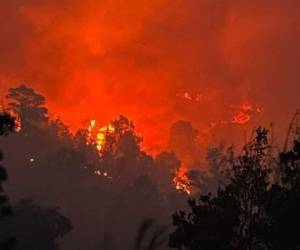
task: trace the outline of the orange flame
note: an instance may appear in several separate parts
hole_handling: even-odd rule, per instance
[[[241,111],[235,115],[234,116],[231,122],[235,124],[244,124],[250,121],[251,119],[250,115],[245,113]]]
[[[115,128],[110,124],[106,126],[99,129],[96,137],[96,146],[99,152],[100,151],[102,150],[104,145],[105,145],[106,139],[107,134],[109,133],[113,133],[115,130]]]
[[[255,105],[247,104],[242,104],[239,108],[238,106],[239,111],[234,115],[232,120],[231,123],[238,124],[245,124],[251,120],[251,116],[256,113],[261,113],[262,111],[263,110],[259,107]]]
[[[180,93],[176,94],[177,97],[188,100],[189,101],[198,102],[202,102],[204,101],[204,97],[203,94],[198,93],[194,94],[192,94],[188,92],[183,92],[185,93]]]
[[[176,172],[176,174],[174,178],[173,177],[173,181],[177,190],[181,190],[187,193],[187,194],[191,194],[191,186],[189,181],[188,178],[187,174],[188,170],[186,167],[180,167]]]
[[[110,124],[106,126],[99,128],[94,138],[93,133],[95,129],[96,124],[96,120],[91,120],[88,127],[87,144],[94,144],[100,153],[104,146],[105,145],[106,139],[107,134],[112,133],[115,131],[115,128]]]
[[[87,143],[88,144],[92,144],[92,133],[94,129],[96,122],[96,120],[91,120],[88,127]]]

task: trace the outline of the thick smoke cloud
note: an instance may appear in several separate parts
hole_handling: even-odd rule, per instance
[[[152,149],[167,143],[170,125],[180,119],[189,120],[199,129],[207,127],[212,121],[226,120],[232,113],[231,107],[243,103],[255,103],[263,108],[264,112],[250,124],[248,128],[258,123],[266,124],[271,121],[278,122],[278,130],[282,131],[291,115],[300,104],[298,96],[300,75],[298,69],[300,58],[300,2],[296,0],[281,1],[267,0],[262,1],[180,0],[132,0],[128,1],[114,0],[47,0],[12,0],[0,2],[0,92],[4,94],[6,88],[24,82],[46,95],[49,107],[54,115],[58,115],[72,127],[85,126],[88,119],[95,118],[103,125],[123,112],[136,122],[138,130],[144,135],[146,145]],[[178,97],[178,94],[185,92],[204,95],[200,103]],[[228,134],[233,128],[226,128]]]

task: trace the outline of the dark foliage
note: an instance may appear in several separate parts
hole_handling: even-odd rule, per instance
[[[268,151],[269,147],[267,135],[268,131],[258,127],[256,138],[245,147],[243,153],[231,161],[231,167],[228,173],[229,182],[218,190],[217,195],[201,195],[197,201],[189,200],[190,212],[179,212],[173,215],[173,223],[176,229],[171,235],[169,243],[170,247],[180,249],[184,248],[194,250],[198,249],[209,250],[230,249],[247,250],[270,249],[287,250],[298,249],[300,245],[300,236],[298,228],[300,215],[299,177],[299,145],[296,141],[294,148],[289,152],[284,152],[279,155],[282,180],[278,183],[271,183],[271,171]]]
[[[30,128],[34,129],[35,127],[40,125],[48,121],[47,109],[45,107],[45,99],[42,95],[38,94],[32,89],[24,85],[22,85],[16,88],[10,88],[8,92],[7,99],[11,101],[8,105],[8,108],[19,116],[22,122],[22,132],[26,133],[31,132]]]
[[[60,119],[50,120],[48,113],[44,106],[46,100],[32,89],[23,85],[9,90],[10,109],[18,114],[21,120],[22,130],[14,135],[0,140],[1,145],[5,145],[6,164],[9,165],[10,180],[6,187],[15,202],[25,197],[33,197],[36,203],[45,207],[59,207],[65,216],[71,220],[74,230],[63,239],[61,243],[63,249],[77,249],[94,250],[101,246],[104,249],[132,249],[135,235],[139,225],[146,218],[160,218],[161,224],[169,224],[170,213],[177,204],[183,204],[186,196],[172,189],[172,181],[174,173],[180,163],[174,154],[168,153],[155,159],[141,149],[141,139],[136,133],[133,123],[123,116],[110,123],[115,129],[107,132],[105,144],[99,153],[94,144],[87,142],[88,130],[80,129],[74,136]],[[152,247],[156,247],[157,241],[153,240]]]
[[[1,212],[0,210],[0,215],[9,215],[11,214],[11,210],[10,206],[8,202],[8,197],[4,194],[2,185],[5,180],[6,182],[7,177],[7,173],[5,167],[0,164],[0,206]],[[8,135],[9,132],[13,132],[15,130],[16,126],[16,122],[14,117],[5,112],[1,112],[3,113],[0,113],[0,136],[4,136]],[[1,150],[0,153],[0,162],[3,160],[3,156]]]
[[[16,126],[16,122],[15,118],[8,114],[9,113],[4,112],[0,113],[0,136],[3,136],[8,135],[9,132],[13,132],[15,130]]]
[[[72,227],[70,221],[62,215],[59,212],[57,208],[51,209],[49,208],[45,209],[36,205],[29,199],[25,200],[22,200],[13,208],[14,212],[14,216],[4,218],[0,224],[0,242],[4,239],[15,238],[12,250],[56,250],[60,249],[57,239],[61,238],[66,234],[71,231]]]
[[[154,224],[154,220],[152,219],[147,219],[142,222],[138,230],[138,232],[137,236],[135,240],[135,245],[134,249],[137,250],[152,250],[159,249],[159,247],[163,246],[165,242],[166,237],[167,229],[166,227],[160,227],[156,228]]]

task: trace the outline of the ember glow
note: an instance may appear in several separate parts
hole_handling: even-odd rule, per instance
[[[106,137],[109,133],[113,133],[115,130],[115,128],[110,124],[106,126],[96,129],[96,120],[91,120],[88,127],[87,144],[94,144],[99,152],[100,154],[106,141]],[[106,173],[105,177],[107,175]]]
[[[232,121],[230,121],[234,124],[238,124],[241,125],[248,123],[251,119],[251,117],[262,112],[262,108],[258,107],[257,105],[243,104],[239,107],[237,108],[239,109],[237,112],[233,117]]]
[[[232,120],[232,123],[237,124],[244,124],[250,121],[251,118],[250,115],[246,114],[242,112],[240,112],[235,115],[234,116]]]
[[[100,153],[103,148],[103,145],[104,147],[106,141],[106,137],[109,133],[113,133],[115,130],[115,128],[110,124],[106,126],[99,129],[97,133],[96,142],[96,146]]]
[[[188,168],[182,166],[178,169],[174,178],[173,179],[174,184],[176,189],[188,193],[186,194],[191,194],[192,190],[191,191],[191,186],[189,182],[189,180],[187,176],[188,172]]]
[[[193,94],[192,94],[188,92],[183,92],[185,93],[180,93],[176,94],[176,98],[177,97],[190,101],[197,102],[203,102],[204,100],[204,95],[199,93]]]

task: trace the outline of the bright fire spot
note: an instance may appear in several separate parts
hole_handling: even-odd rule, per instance
[[[185,93],[180,93],[176,94],[177,97],[191,101],[198,102],[202,102],[204,101],[204,97],[203,94],[198,93],[194,94],[187,92],[183,92]]]
[[[112,133],[115,131],[115,128],[110,124],[106,126],[99,129],[96,137],[96,146],[99,151],[100,151],[104,148],[103,147],[105,144],[107,134]]]
[[[235,124],[245,124],[251,120],[251,116],[255,114],[263,112],[261,111],[263,110],[259,107],[255,105],[247,104],[242,104],[238,109],[239,111],[234,115],[232,120],[231,122]]]
[[[115,130],[115,128],[110,124],[106,126],[99,128],[97,132],[95,133],[94,134],[96,124],[96,120],[91,120],[88,127],[87,144],[95,144],[99,152],[103,149],[103,147],[105,144],[107,135],[114,132]],[[95,134],[95,138],[94,136]]]
[[[254,105],[248,104],[242,104],[240,108],[242,110],[252,112],[260,113],[262,112],[262,108],[259,107]]]
[[[95,170],[94,173],[99,176],[101,176],[111,179],[113,178],[109,176],[108,173],[109,172],[104,171],[106,172],[102,172],[99,170]]]
[[[5,109],[3,104],[1,105],[0,106],[0,113],[7,112],[10,116],[14,118],[14,132],[20,132],[22,128],[21,125],[21,119],[18,113],[17,113],[12,110],[7,110]]]
[[[15,121],[15,132],[20,132],[21,130],[21,122],[20,118],[17,117]]]
[[[237,124],[244,124],[250,121],[251,118],[250,115],[247,114],[243,112],[240,112],[235,115],[234,116],[232,120],[232,123]]]
[[[87,144],[90,144],[92,141],[92,133],[96,124],[96,120],[91,120],[88,127],[88,133]]]
[[[191,194],[191,186],[187,176],[187,172],[188,172],[187,168],[183,167],[180,167],[176,172],[176,174],[174,178],[173,177],[173,181],[177,190],[181,190],[187,193],[187,194]]]

